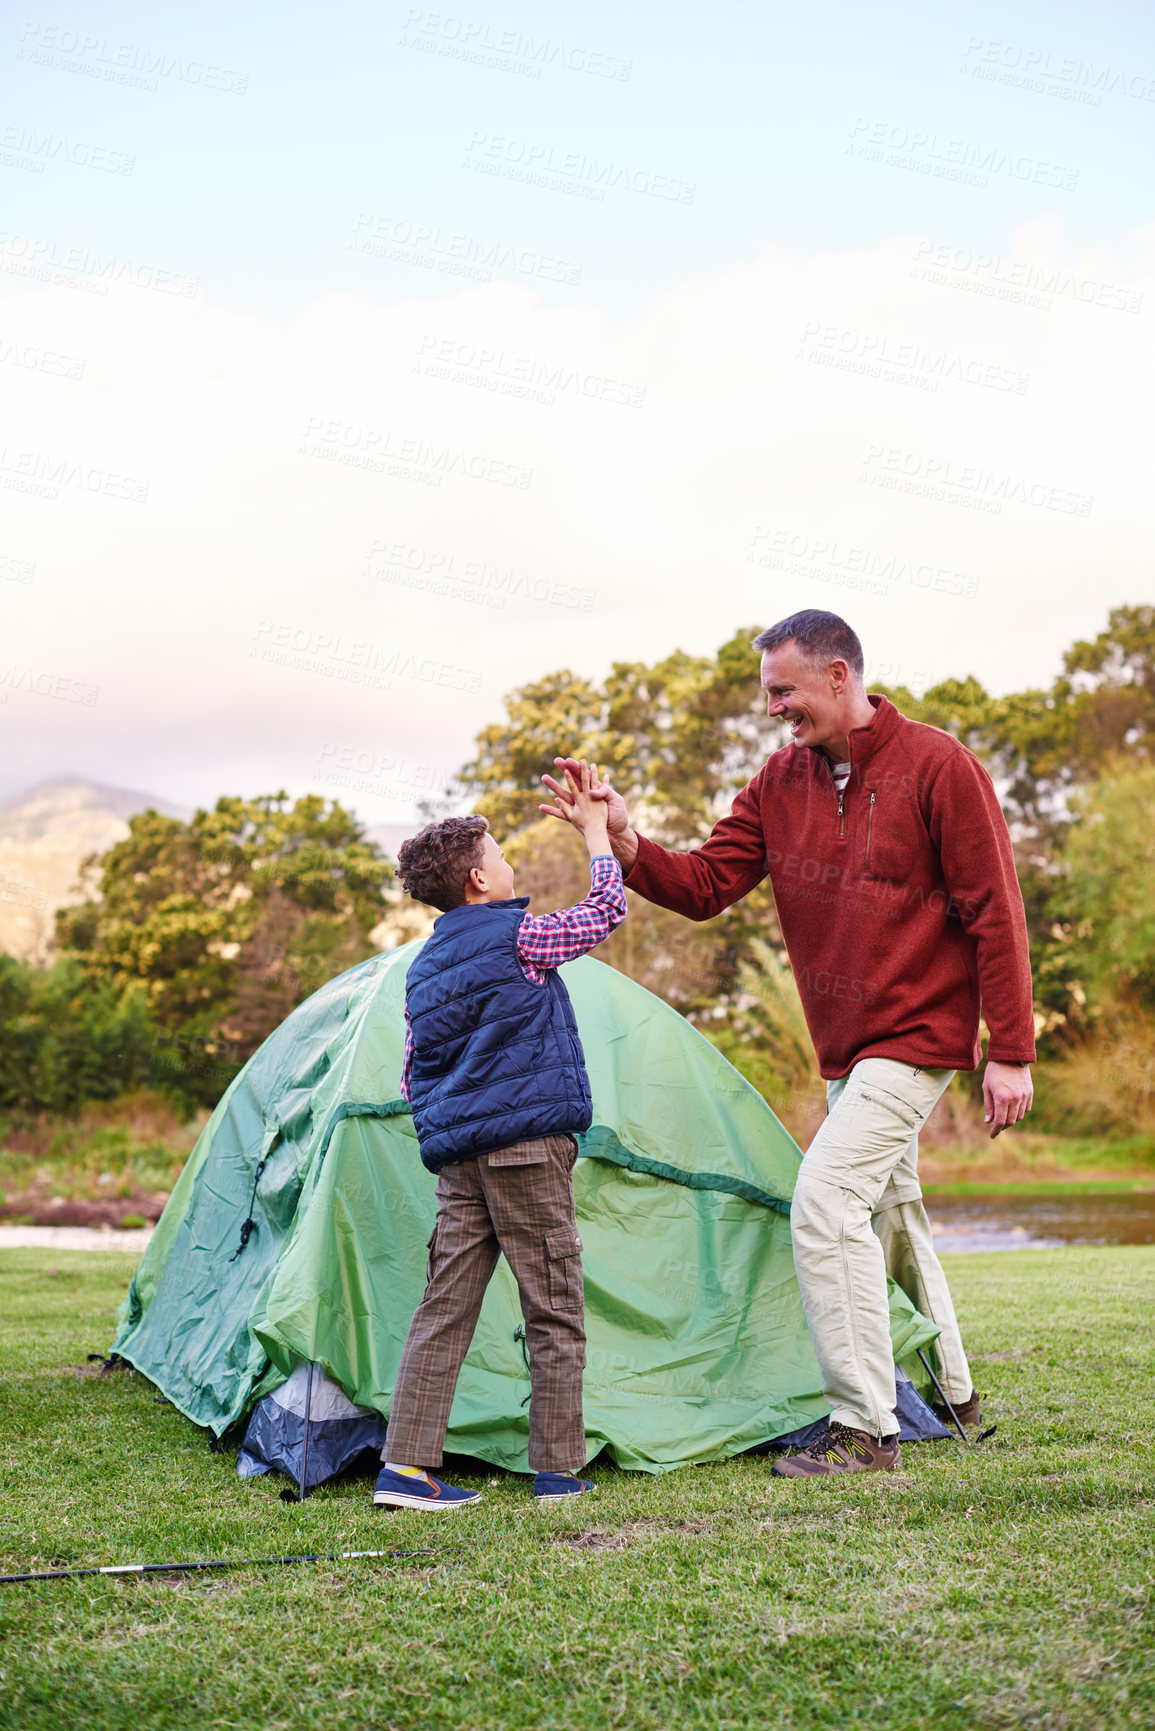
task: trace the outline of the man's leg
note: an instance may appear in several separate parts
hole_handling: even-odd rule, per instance
[[[475,1329],[482,1302],[500,1251],[475,1159],[453,1162],[440,1170],[437,1187],[438,1215],[429,1246],[428,1285],[411,1323],[399,1369],[387,1429],[387,1444],[381,1458],[408,1466],[430,1468],[441,1465],[446,1430],[458,1378]]]
[[[918,1140],[915,1136],[902,1155],[875,1212],[872,1223],[883,1249],[887,1273],[924,1315],[939,1326],[941,1333],[933,1348],[938,1361],[940,1382],[949,1401],[957,1407],[967,1402],[974,1388],[947,1280],[937,1256],[917,1174]]]
[[[831,1109],[802,1163],[792,1204],[791,1221],[795,1265],[806,1317],[835,1422],[877,1438],[898,1433],[894,1409],[894,1380],[883,1249],[870,1221],[903,1154],[949,1082],[952,1071],[920,1069],[888,1059],[866,1059],[856,1066],[842,1088],[832,1091]]]
[[[566,1134],[525,1141],[481,1158],[481,1179],[500,1246],[516,1279],[525,1321],[531,1383],[528,1461],[534,1472],[565,1473],[579,1470],[585,1464],[586,1448],[582,1406],[582,1373],[585,1361],[584,1303],[580,1254],[582,1245],[576,1229],[572,1173],[577,1153],[575,1140]]]

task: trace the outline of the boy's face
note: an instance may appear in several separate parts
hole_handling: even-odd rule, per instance
[[[514,893],[514,871],[491,835],[487,833],[483,839],[483,849],[481,863],[472,869],[466,889],[466,902],[471,904],[513,899]]]

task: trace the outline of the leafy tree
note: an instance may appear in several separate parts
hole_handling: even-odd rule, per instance
[[[540,775],[552,771],[560,742],[572,740],[575,753],[607,764],[610,760],[605,698],[599,688],[567,671],[559,671],[515,690],[505,699],[508,721],[488,726],[477,736],[475,757],[461,769],[458,781],[462,796],[473,801],[475,810],[487,816],[496,835],[503,838],[536,821],[541,794]]]
[[[143,993],[133,989],[122,991],[107,981],[93,984],[76,962],[61,960],[48,969],[39,969],[0,954],[0,1050],[5,1058],[0,1068],[0,1108],[68,1113],[85,1100],[109,1099],[150,1080],[154,1054],[154,1034]]]
[[[1031,689],[1001,698],[991,697],[976,679],[948,680],[928,689],[920,700],[902,687],[888,693],[907,716],[951,731],[986,761],[1001,789],[1008,815],[1024,835],[1048,849],[1059,844],[1070,817],[1069,796],[1090,782],[1122,751],[1139,758],[1155,756],[1155,606],[1123,606],[1110,611],[1107,629],[1091,641],[1078,641],[1063,655],[1063,671],[1048,690]]]
[[[765,703],[758,688],[758,656],[750,646],[756,628],[738,632],[712,657],[692,657],[678,651],[655,664],[615,663],[602,687],[563,670],[515,690],[506,700],[508,721],[488,727],[478,736],[476,757],[463,767],[459,779],[460,792],[488,817],[498,836],[508,836],[537,822],[541,777],[562,749],[596,760],[633,804],[645,813],[647,830],[674,846],[703,838],[732,797],[764,759],[774,732],[765,718]]]
[[[1076,820],[1070,826],[1061,860],[1061,872],[1048,909],[1053,921],[1044,978],[1061,982],[1075,1019],[1095,1017],[1103,1008],[1130,1002],[1155,1013],[1155,760],[1111,764],[1095,784],[1072,802]]]
[[[129,836],[102,857],[97,896],[58,914],[58,944],[80,964],[89,980],[120,990],[139,988],[160,1037],[160,1064],[204,1097],[215,1097],[220,1087],[293,1007],[329,978],[371,954],[368,936],[383,912],[382,889],[392,872],[350,813],[313,795],[290,803],[284,793],[251,800],[223,797],[212,811],[198,810],[187,823],[149,811],[131,819]]]
[[[750,646],[757,628],[736,632],[713,657],[693,657],[678,651],[653,664],[616,662],[601,688],[564,670],[515,690],[506,700],[507,720],[480,733],[475,758],[460,771],[459,792],[487,817],[502,842],[512,837],[520,888],[537,908],[548,909],[582,898],[589,884],[581,848],[553,820],[540,820],[541,776],[563,750],[594,759],[626,796],[641,828],[669,846],[687,846],[701,840],[777,742],[780,730],[768,722],[758,680],[759,656]],[[764,887],[712,921],[694,924],[631,895],[631,917],[598,954],[694,1018],[707,1015],[718,992],[728,990],[753,934],[778,934],[770,889]]]

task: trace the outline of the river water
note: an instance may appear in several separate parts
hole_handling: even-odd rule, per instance
[[[926,1203],[939,1253],[1048,1247],[1076,1244],[1155,1244],[1155,1191],[1125,1194],[1099,1195],[1017,1196],[1013,1193],[963,1197],[928,1197]]]

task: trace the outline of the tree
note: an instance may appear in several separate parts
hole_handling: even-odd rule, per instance
[[[293,802],[281,793],[248,801],[225,796],[212,811],[198,810],[187,823],[149,811],[131,819],[129,836],[102,857],[98,895],[58,914],[58,943],[79,964],[90,981],[140,990],[164,1047],[157,1059],[176,1081],[206,1071],[192,1091],[214,1098],[224,1082],[296,1004],[327,980],[373,952],[367,937],[383,913],[382,890],[392,870],[349,812],[314,795]]]
[[[1048,907],[1052,938],[1045,978],[1061,982],[1071,1007],[1093,1019],[1104,1007],[1133,1003],[1155,1014],[1155,760],[1116,761],[1073,803],[1074,815],[1062,853],[1060,875]]]
[[[594,759],[625,795],[641,828],[666,845],[685,847],[700,842],[781,737],[780,728],[768,722],[758,681],[759,655],[750,647],[757,628],[735,632],[714,657],[674,653],[653,664],[616,662],[601,688],[563,669],[514,691],[506,700],[507,722],[488,727],[478,736],[476,756],[460,771],[459,789],[489,821],[518,866],[518,889],[541,911],[581,899],[589,885],[581,850],[555,820],[540,819],[541,777],[564,750]],[[718,992],[728,990],[753,934],[779,939],[772,898],[767,886],[711,921],[694,924],[631,895],[631,916],[598,955],[696,1019],[707,1014]]]
[[[1048,690],[1032,689],[993,699],[976,679],[948,680],[928,689],[920,700],[903,688],[888,693],[906,715],[950,731],[985,761],[1002,790],[1004,805],[1023,835],[1049,849],[1058,843],[1070,818],[1069,799],[1079,788],[1087,785],[1121,752],[1144,759],[1155,755],[1155,606],[1123,606],[1110,611],[1107,629],[1093,640],[1076,642],[1063,656],[1063,671]]]
[[[475,757],[463,767],[458,778],[460,790],[488,820],[497,837],[506,837],[537,821],[541,793],[540,776],[551,771],[561,741],[572,740],[575,753],[602,762],[610,762],[604,695],[596,686],[563,669],[517,689],[506,697],[507,722],[489,725],[477,736]]]
[[[0,1069],[0,1108],[68,1113],[85,1100],[109,1099],[151,1080],[154,1034],[143,993],[136,989],[119,990],[108,981],[92,983],[74,961],[59,960],[50,969],[40,969],[0,954],[0,1049],[5,1057]]]
[[[552,772],[554,757],[564,750],[597,761],[627,798],[645,814],[648,830],[673,846],[701,839],[764,758],[777,731],[768,724],[758,682],[758,655],[750,646],[755,628],[735,633],[713,658],[674,653],[655,664],[615,663],[601,688],[563,669],[517,689],[505,699],[508,721],[485,728],[478,737],[476,756],[460,771],[459,788],[489,820],[500,838],[537,823],[541,773]]]

